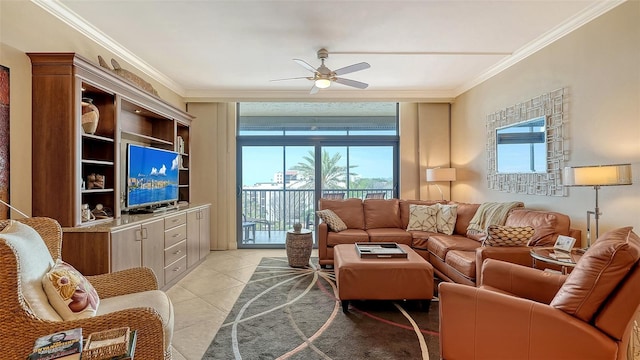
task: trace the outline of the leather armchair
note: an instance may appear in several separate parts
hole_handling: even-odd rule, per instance
[[[570,275],[555,274],[532,268],[491,259],[486,259],[483,265],[482,284],[477,288],[451,283],[439,284],[440,310],[440,349],[442,359],[626,359],[633,319],[640,306],[640,238],[628,228],[623,228],[604,234],[586,253]],[[611,232],[617,239],[612,240]]]
[[[3,359],[25,359],[31,351],[36,338],[49,334],[78,327],[83,329],[83,336],[87,337],[91,333],[126,326],[138,331],[135,358],[154,360],[172,359],[170,342],[173,328],[173,309],[169,299],[164,292],[159,291],[156,278],[151,268],[134,268],[112,273],[87,277],[100,296],[100,303],[96,316],[74,320],[54,320],[40,317],[26,299],[24,293],[29,284],[23,282],[20,275],[28,271],[28,266],[35,267],[34,262],[47,261],[43,258],[24,260],[29,257],[26,253],[33,249],[28,246],[17,248],[4,240],[0,233],[0,334],[0,344]],[[62,233],[60,225],[53,219],[36,217],[18,220],[36,230],[44,242],[53,260],[61,257]],[[0,220],[0,231],[9,224],[10,220]]]

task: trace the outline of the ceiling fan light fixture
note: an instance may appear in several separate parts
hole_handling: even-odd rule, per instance
[[[321,78],[315,80],[315,86],[321,89],[323,89],[327,88],[331,85],[331,81],[328,79]]]

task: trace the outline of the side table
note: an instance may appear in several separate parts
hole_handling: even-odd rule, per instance
[[[294,267],[304,267],[309,264],[313,243],[312,230],[304,229],[297,232],[291,230],[287,231],[286,238],[286,250],[289,266]]]
[[[560,266],[562,270],[562,273],[566,275],[570,269],[574,268],[579,260],[582,256],[583,252],[578,249],[574,249],[568,254],[568,258],[560,258],[555,255],[555,251],[553,247],[532,247],[530,253],[533,260],[533,267],[536,268],[536,261],[541,261],[548,264],[552,264]]]

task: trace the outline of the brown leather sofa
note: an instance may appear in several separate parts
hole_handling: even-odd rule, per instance
[[[333,265],[333,246],[340,244],[350,244],[358,242],[394,242],[411,246],[415,251],[432,264],[435,272],[442,280],[476,286],[476,274],[480,274],[483,260],[489,258],[530,266],[532,262],[529,247],[481,247],[481,241],[467,237],[467,227],[481,204],[457,203],[457,217],[453,234],[449,235],[439,233],[419,231],[406,231],[409,221],[410,204],[432,205],[441,201],[402,200],[398,199],[368,199],[364,200],[352,198],[343,200],[320,199],[319,210],[329,209],[338,215],[348,228],[344,231],[336,232],[331,231],[325,222],[318,225],[318,246],[319,262],[321,266]],[[558,235],[567,235],[580,239],[581,231],[571,229],[569,216],[549,211],[538,211],[520,208],[513,210],[508,214],[505,225],[510,226],[532,226],[535,230],[534,236],[537,246],[552,246]]]
[[[635,315],[640,307],[640,238],[633,232],[631,226],[606,232],[587,250],[570,275],[561,275],[490,259],[485,261],[481,286],[476,288],[449,283],[441,283],[439,287],[440,309],[440,353],[442,359],[632,359],[634,355],[628,356],[628,347]]]

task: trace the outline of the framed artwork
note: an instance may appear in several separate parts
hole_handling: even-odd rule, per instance
[[[9,117],[10,113],[9,90],[9,68],[0,65],[0,199],[10,204],[9,193]],[[0,203],[0,219],[8,219],[10,215],[10,211],[8,207]]]

